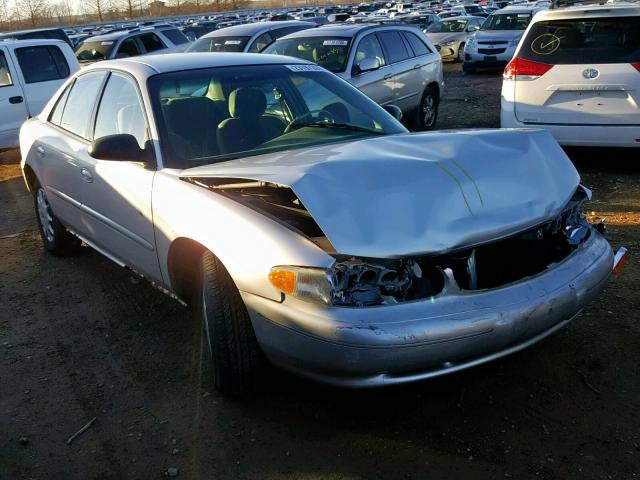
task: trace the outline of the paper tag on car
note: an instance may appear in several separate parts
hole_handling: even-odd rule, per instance
[[[239,40],[227,40],[226,42],[225,40],[225,45],[237,45],[241,44],[241,41]]]
[[[101,44],[102,46],[111,45],[115,42],[113,41],[105,41],[101,42]]]
[[[325,70],[321,67],[317,65],[285,65],[288,69],[294,72],[313,72],[317,71],[321,72]]]
[[[346,40],[324,40],[323,42],[323,46],[344,46],[348,45],[348,41]]]

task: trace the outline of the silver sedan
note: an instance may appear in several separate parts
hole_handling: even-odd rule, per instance
[[[23,174],[33,199],[45,249],[57,255],[73,255],[85,243],[113,261],[145,276],[163,291],[192,306],[205,335],[215,386],[229,395],[244,395],[255,389],[266,361],[322,382],[351,387],[381,386],[430,378],[486,362],[529,346],[564,326],[605,287],[614,262],[610,246],[581,213],[590,195],[568,158],[548,132],[528,130],[411,134],[391,115],[345,81],[314,64],[281,56],[191,53],[101,62],[76,74],[59,91],[40,115],[24,123],[20,134]]]
[[[425,31],[425,33],[438,49],[443,60],[464,61],[464,51],[469,39],[480,27],[485,19],[480,17],[468,16],[461,16],[450,19],[447,19],[430,25]]]

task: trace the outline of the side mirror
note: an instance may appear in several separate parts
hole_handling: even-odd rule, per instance
[[[398,107],[395,105],[384,105],[383,108],[386,111],[396,119],[396,120],[401,121],[403,116],[402,110]]]
[[[116,134],[102,137],[94,140],[91,145],[88,152],[91,157],[102,160],[121,161],[145,162],[147,156],[144,150],[140,148],[136,139],[133,135],[127,134]]]
[[[376,58],[365,58],[357,64],[358,70],[361,73],[376,70],[380,68],[380,61]]]

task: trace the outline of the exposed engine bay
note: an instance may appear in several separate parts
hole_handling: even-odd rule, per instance
[[[500,287],[540,273],[564,259],[589,238],[593,230],[583,215],[583,206],[592,194],[580,185],[559,216],[553,220],[512,236],[442,254],[396,259],[371,259],[348,257],[336,253],[331,243],[297,196],[289,187],[266,182],[224,178],[183,178],[186,180],[226,196],[268,216],[305,236],[336,258],[336,263],[326,271],[333,288],[331,303],[338,306],[371,306],[397,303],[438,296],[446,287],[469,291]]]

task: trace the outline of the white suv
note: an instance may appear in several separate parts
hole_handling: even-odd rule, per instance
[[[535,16],[518,47],[514,57],[505,69],[502,91],[501,127],[541,127],[551,132],[560,144],[568,146],[597,146],[640,147],[640,7],[607,5],[588,7],[575,7],[541,12]]]

